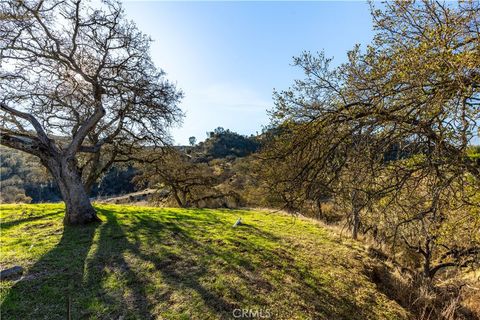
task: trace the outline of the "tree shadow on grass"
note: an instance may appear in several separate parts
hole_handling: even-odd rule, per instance
[[[75,308],[78,297],[86,293],[85,288],[81,287],[84,271],[84,262],[91,246],[97,224],[80,227],[65,227],[59,243],[50,251],[44,255],[29,269],[27,274],[14,284],[3,301],[1,308],[1,319],[66,319],[69,299],[71,302],[71,313],[79,312]]]
[[[268,309],[274,319],[290,319],[289,307],[312,319],[358,319],[377,318],[368,310],[359,310],[350,297],[333,293],[312,273],[311,267],[297,264],[294,251],[282,248],[279,244],[280,237],[252,225],[245,224],[233,230],[229,221],[207,211],[186,214],[177,211],[159,210],[157,215],[151,210],[123,213],[120,207],[113,209],[97,208],[105,218],[101,225],[77,228],[66,228],[58,245],[39,260],[30,270],[24,280],[17,282],[9,292],[2,306],[2,318],[7,319],[65,319],[68,296],[71,300],[72,319],[118,319],[122,317],[126,319],[182,318],[191,319],[232,319],[234,309]],[[278,301],[272,301],[269,294],[278,297]],[[295,302],[289,301],[291,295]]]
[[[104,303],[109,305],[124,306],[119,309],[110,311],[109,316],[113,318],[123,315],[140,317],[144,319],[150,319],[169,312],[173,308],[177,315],[203,314],[205,319],[232,319],[232,310],[244,308],[258,308],[269,309],[274,316],[277,310],[272,310],[271,301],[266,296],[284,284],[285,278],[290,278],[294,283],[289,285],[293,295],[300,299],[305,313],[316,319],[329,318],[333,316],[337,319],[358,319],[373,318],[369,310],[360,310],[352,301],[351,297],[337,296],[324,288],[307,268],[297,266],[291,252],[277,247],[279,237],[253,226],[244,224],[237,234],[212,239],[219,234],[203,234],[202,226],[210,225],[212,219],[218,224],[226,224],[225,228],[231,229],[231,225],[213,215],[203,214],[197,217],[189,215],[181,219],[172,218],[164,219],[153,214],[133,214],[129,219],[135,222],[127,225],[119,223],[119,215],[108,210],[100,210],[107,220],[102,229],[97,252],[88,270],[96,269],[98,277],[107,272],[119,274],[127,283],[132,284],[129,295],[114,295],[112,290],[106,290],[101,294]],[[275,276],[262,274],[265,268],[274,270],[282,270]],[[282,310],[278,318],[288,319],[288,310]],[[219,287],[215,284],[218,279],[223,284]],[[178,304],[178,295],[184,295],[184,300],[180,299]],[[146,269],[139,268],[139,265],[148,265]],[[249,291],[242,290],[241,286],[247,287]],[[93,275],[90,281],[97,281]]]
[[[26,223],[46,218],[51,216],[58,215],[58,214],[63,211],[59,210],[61,211],[56,211],[49,213],[41,215],[35,215],[22,218],[16,220],[6,221],[7,222],[2,221],[1,224],[1,229],[4,230]]]
[[[203,275],[207,272],[205,266],[197,266],[193,261],[189,261],[187,268],[182,270],[177,268],[180,262],[185,262],[186,257],[168,250],[168,245],[160,251],[151,252],[144,247],[150,242],[167,244],[174,239],[181,246],[185,243],[191,241],[187,232],[180,227],[176,222],[154,219],[142,214],[134,214],[128,219],[135,219],[136,223],[129,227],[121,226],[118,220],[119,215],[109,210],[98,209],[106,218],[105,223],[101,226],[95,252],[87,261],[87,273],[84,283],[95,292],[97,303],[108,307],[102,310],[92,310],[83,315],[87,316],[114,319],[121,317],[145,319],[153,319],[163,312],[168,312],[169,302],[166,303],[165,309],[161,310],[156,309],[158,303],[165,302],[177,290],[191,289],[199,294],[207,306],[216,314],[231,312],[235,306],[206,289],[198,280]],[[101,284],[106,278],[110,278],[112,283],[123,283],[127,286],[120,286],[114,285],[108,288]],[[142,265],[146,262],[151,263],[154,269],[142,270]],[[160,281],[164,285],[163,289],[156,287]],[[124,229],[128,231],[127,235]],[[191,216],[187,217],[192,220]]]

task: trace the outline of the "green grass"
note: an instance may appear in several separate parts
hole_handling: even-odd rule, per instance
[[[168,209],[111,205],[96,205],[103,223],[92,226],[64,228],[62,224],[63,206],[55,204],[38,205],[1,205],[1,268],[20,265],[27,269],[21,281],[5,281],[1,283],[1,319],[66,319],[68,299],[73,319],[232,319],[234,309],[252,309],[276,319],[405,319],[406,311],[377,290],[375,285],[363,274],[364,263],[368,258],[365,250],[354,242],[342,239],[314,222],[280,214],[249,210]],[[242,217],[244,224],[237,228],[231,228],[238,217]]]

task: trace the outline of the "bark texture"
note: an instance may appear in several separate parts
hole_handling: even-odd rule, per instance
[[[66,207],[66,211],[64,219],[64,225],[81,225],[101,221],[96,214],[96,212],[91,203],[82,181],[76,162],[73,158],[69,160],[60,158],[60,159],[51,158],[43,161],[45,166],[48,168],[59,188]]]

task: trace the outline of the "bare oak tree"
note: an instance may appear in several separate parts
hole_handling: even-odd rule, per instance
[[[214,206],[215,202],[221,203],[226,205],[227,200],[237,203],[240,202],[240,198],[236,191],[230,190],[224,190],[220,187],[226,181],[230,179],[233,174],[227,170],[222,170],[220,166],[216,166],[212,163],[200,162],[193,156],[185,154],[181,151],[171,148],[164,148],[161,153],[147,151],[143,152],[142,161],[137,162],[137,169],[139,169],[139,174],[135,179],[139,184],[148,186],[157,190],[153,196],[163,201],[167,201],[171,198],[180,208],[195,207],[203,207],[209,205]]]
[[[156,69],[149,55],[150,39],[136,28],[135,24],[125,19],[123,10],[118,2],[106,1],[96,7],[87,6],[81,0],[51,1],[31,0],[0,2],[0,122],[1,144],[35,155],[48,170],[58,185],[66,205],[65,224],[83,224],[99,220],[88,198],[89,190],[97,179],[116,161],[126,161],[139,148],[145,147],[152,148],[163,145],[168,139],[166,128],[182,116],[177,106],[182,95],[173,84],[165,80],[163,71]]]

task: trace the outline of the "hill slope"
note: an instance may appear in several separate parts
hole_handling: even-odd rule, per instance
[[[231,319],[241,311],[235,309],[249,309],[259,318],[288,319],[405,319],[406,311],[377,290],[375,285],[363,274],[364,262],[368,258],[364,250],[353,242],[341,239],[314,222],[280,214],[257,211],[160,209],[156,208],[110,205],[97,205],[103,223],[96,226],[63,229],[62,222],[63,206],[45,205],[0,205],[2,222],[1,227],[2,253],[0,263],[2,268],[18,265],[25,267],[26,271],[21,281],[2,281],[2,319],[65,319],[69,299],[72,319]],[[239,216],[245,223],[236,228],[231,227]]]

